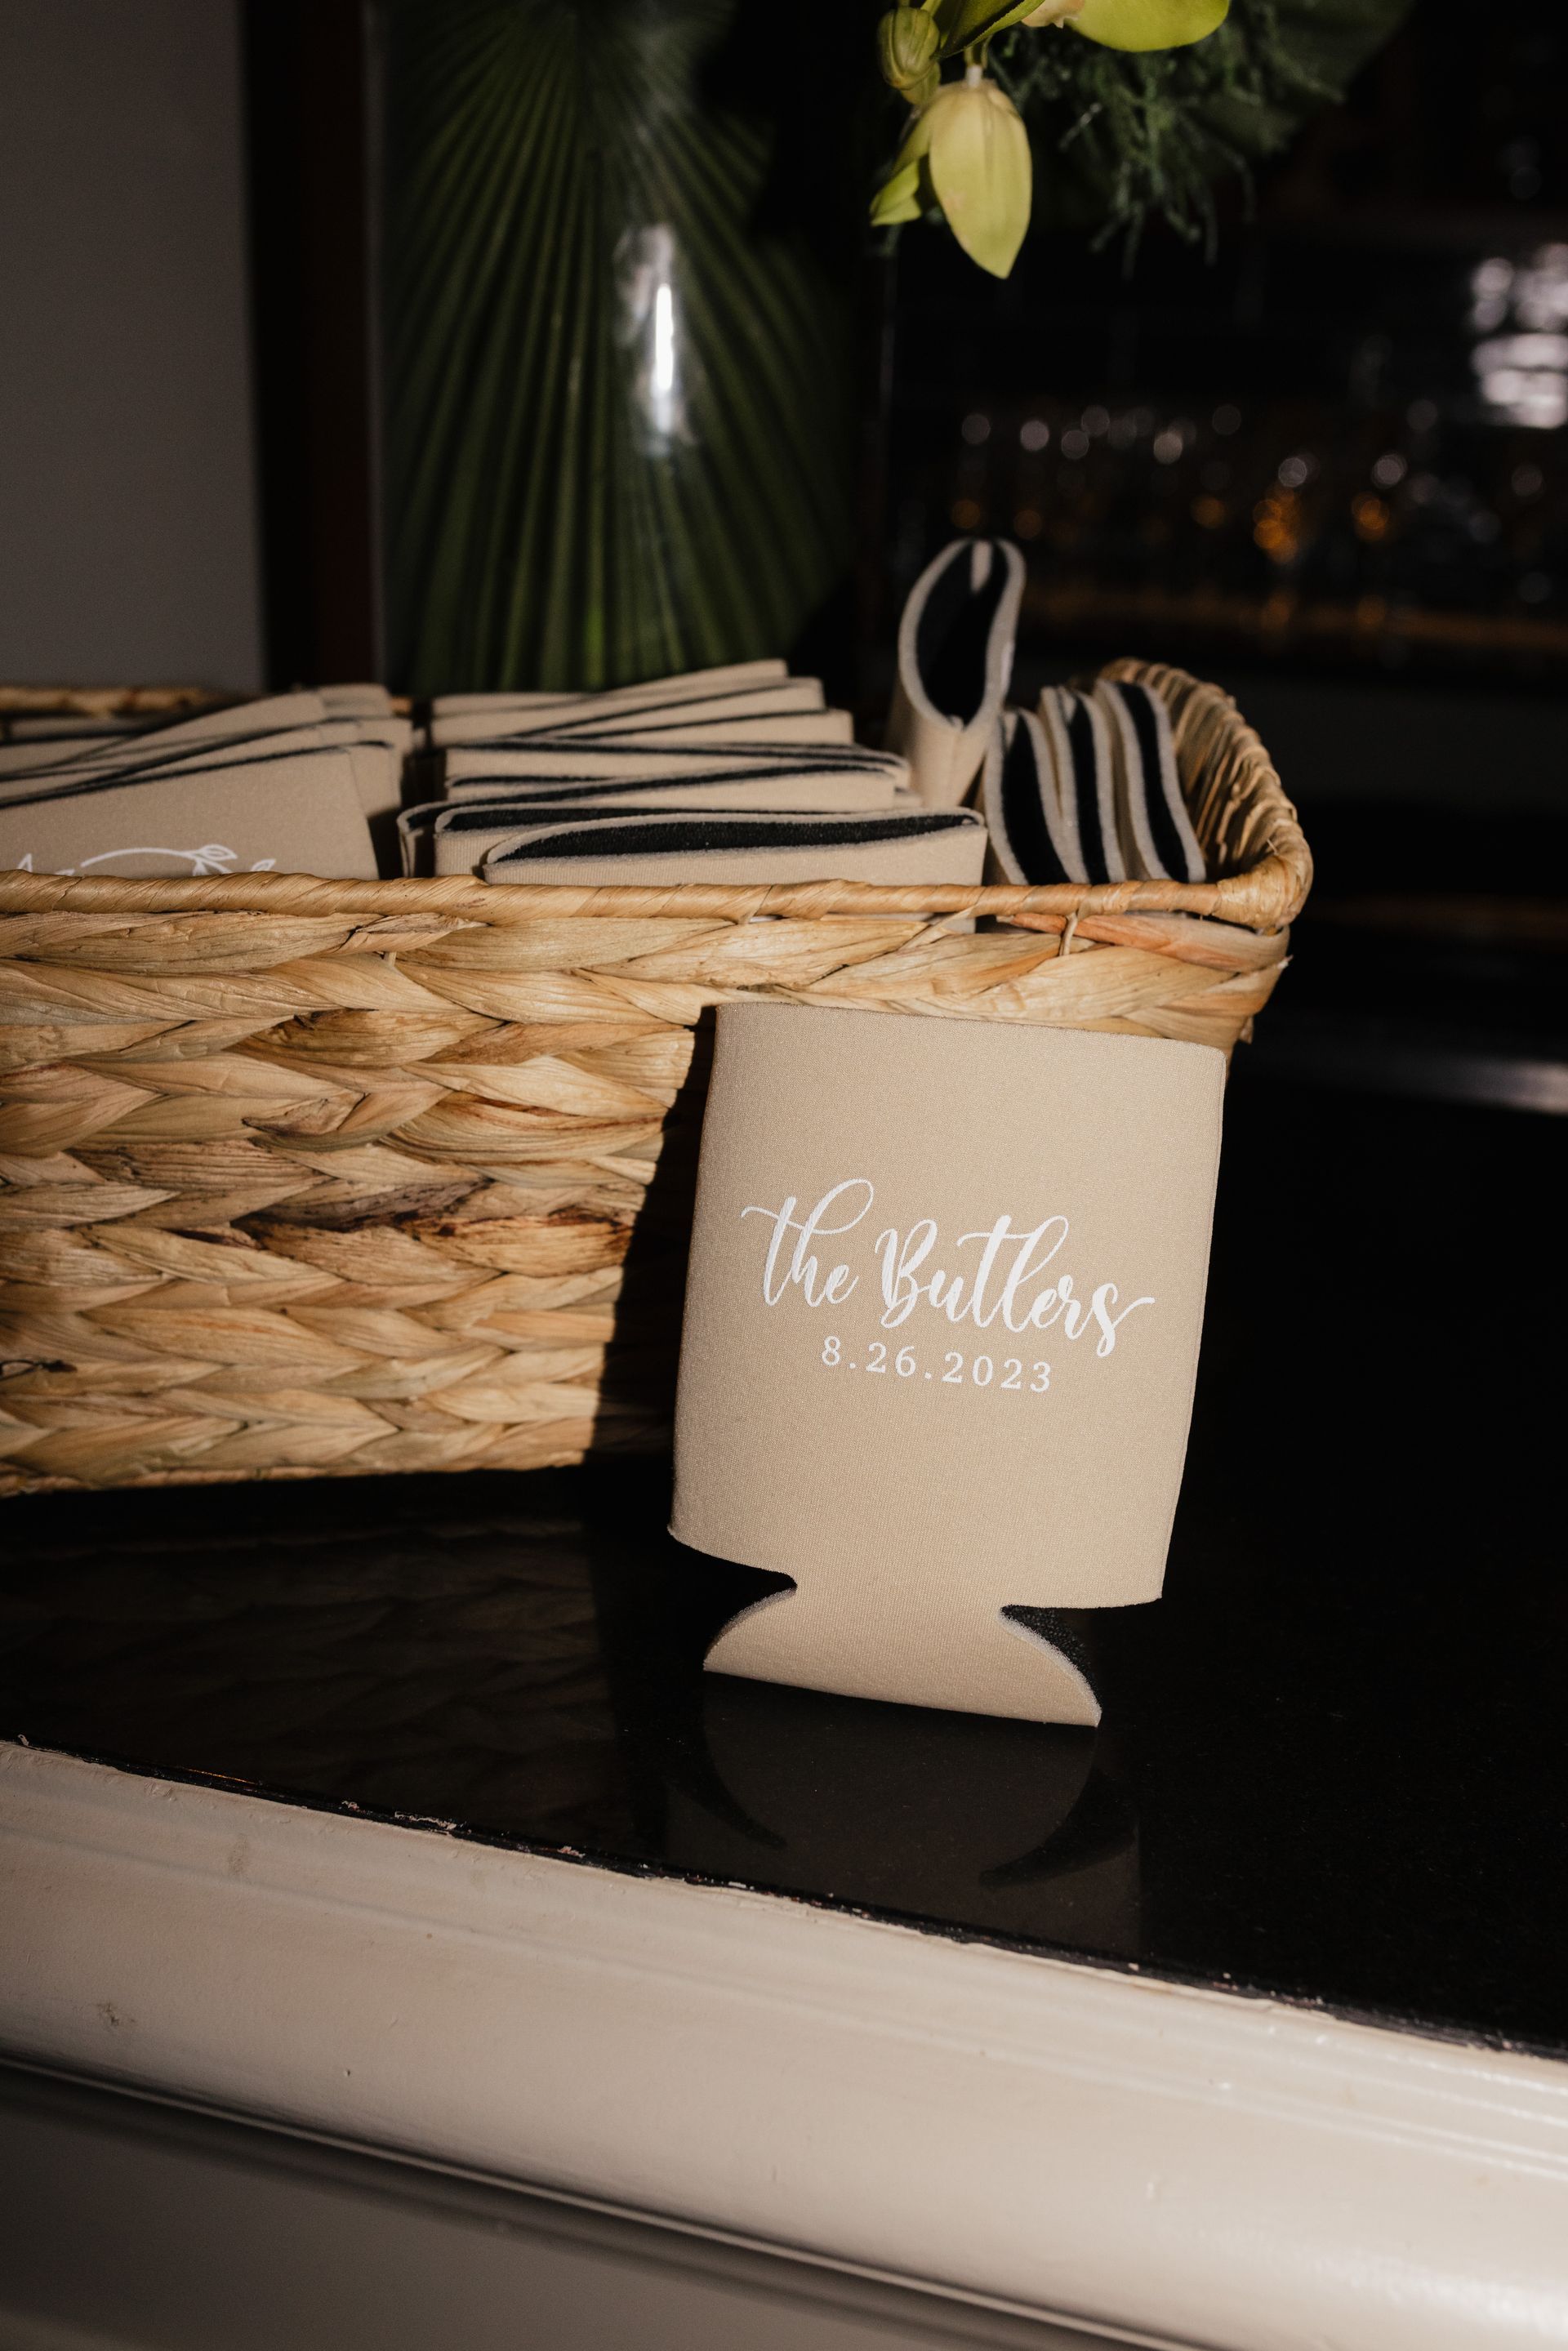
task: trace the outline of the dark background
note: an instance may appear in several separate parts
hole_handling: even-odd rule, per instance
[[[919,225],[858,263],[862,347],[860,600],[835,605],[804,649],[869,716],[881,706],[897,602],[924,557],[955,528],[1009,529],[1026,549],[1032,578],[1019,683],[1113,651],[1179,658],[1242,689],[1303,799],[1391,776],[1437,794],[1555,805],[1568,743],[1561,709],[1568,627],[1566,33],[1549,0],[1479,12],[1450,0],[1417,0],[1401,34],[1253,188],[1222,186],[1213,258],[1153,223],[1133,261],[1079,235],[1035,235],[1004,286],[971,266],[942,229]],[[0,596],[0,675],[39,682],[250,684],[377,672],[382,664],[379,264],[382,20],[369,0],[13,0],[0,26],[0,295],[8,319],[0,514],[11,559]],[[784,127],[785,174],[811,207],[847,133],[841,96],[814,112],[798,72],[757,73],[767,10],[742,0],[729,53],[749,59],[759,110]]]
[[[897,564],[906,569],[944,527],[1011,528],[1032,552],[1040,632],[1066,653],[1151,637],[1207,660],[1325,674],[1553,687],[1568,644],[1568,497],[1562,428],[1568,420],[1568,191],[1562,134],[1568,95],[1568,29],[1541,0],[1480,16],[1437,0],[1418,0],[1400,35],[1249,191],[1239,180],[1222,188],[1213,255],[1155,223],[1130,262],[1121,240],[1095,251],[1081,235],[1031,237],[1011,278],[999,286],[967,266],[944,235],[916,232],[899,249],[893,346],[889,493]]]
[[[1286,720],[1300,702],[1272,690],[1305,678],[1410,687],[1505,696],[1515,727],[1497,763],[1554,779],[1568,736],[1556,723],[1568,634],[1568,35],[1550,0],[1479,13],[1447,0],[1417,0],[1405,27],[1333,109],[1255,180],[1220,187],[1213,253],[1152,222],[1134,256],[1076,233],[1033,234],[1008,282],[987,278],[940,228],[916,225],[883,252],[868,238],[861,273],[863,418],[859,612],[837,603],[805,648],[838,690],[873,712],[884,700],[896,608],[919,563],[954,530],[1015,534],[1030,559],[1030,603],[1019,680],[1109,653],[1158,653],[1254,686]],[[380,642],[377,449],[378,12],[356,0],[251,0],[243,16],[267,662],[272,681],[374,668]],[[808,137],[792,116],[790,176],[804,178]],[[843,110],[823,108],[820,137],[843,140]]]

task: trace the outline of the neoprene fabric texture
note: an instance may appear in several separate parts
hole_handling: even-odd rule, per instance
[[[429,706],[432,721],[475,715],[492,716],[510,710],[532,714],[538,710],[591,703],[601,706],[626,707],[646,701],[737,691],[783,681],[789,675],[783,659],[765,658],[676,674],[607,690],[465,693],[434,696]]]
[[[1138,878],[1167,878],[1195,883],[1205,878],[1205,862],[1183,799],[1169,716],[1165,703],[1144,684],[1100,679],[1094,688],[1094,700],[1107,715],[1111,737],[1121,850],[1127,872]]]
[[[672,745],[661,737],[638,735],[602,741],[550,736],[528,743],[460,747],[431,757],[440,763],[436,778],[450,796],[477,789],[491,796],[497,786],[601,781],[606,783],[708,777],[764,777],[777,773],[842,777],[852,789],[855,778],[879,778],[888,796],[909,784],[908,764],[892,753],[841,744],[732,743],[712,737],[692,745]]]
[[[704,705],[684,710],[645,707],[620,716],[598,715],[564,725],[559,713],[550,713],[549,733],[554,738],[613,744],[633,735],[668,747],[705,747],[713,743],[853,747],[853,721],[849,711],[811,706],[775,713],[699,715]],[[547,730],[542,727],[482,738],[509,747],[541,740]]]
[[[520,825],[652,810],[685,815],[753,812],[783,815],[893,811],[894,794],[881,777],[859,778],[854,790],[838,778],[783,775],[737,780],[727,777],[648,783],[555,785],[461,795],[446,801],[424,804],[404,812],[398,821],[403,872],[412,875],[476,872],[487,855],[517,840]],[[912,810],[917,808],[911,796],[903,795]]]
[[[952,541],[922,573],[906,601],[899,630],[895,689],[884,740],[911,761],[915,789],[928,805],[953,806],[963,800],[977,776],[1003,708],[1010,677],[1024,572],[1019,549],[1006,540],[979,538]]]
[[[1047,687],[1040,695],[1037,723],[1027,713],[1005,713],[988,754],[979,796],[992,840],[990,869],[996,878],[1034,883],[1066,880],[1094,883],[1136,879],[1203,880],[1205,862],[1183,799],[1168,713],[1160,698],[1141,684],[1101,679],[1087,694],[1066,687]]]
[[[793,1577],[797,1592],[764,1602],[725,1630],[708,1656],[714,1668],[866,1697],[1061,1721],[1094,1720],[1097,1701],[1072,1663],[1002,1616],[1004,1607],[1103,1607],[1158,1596],[1184,1458],[1201,1325],[1220,1124],[1224,1057],[1210,1047],[1071,1030],[751,1003],[721,1005],[702,1146],[677,1395],[674,1534],[699,1551]]]
[[[69,746],[54,746],[47,761],[24,764],[25,749],[12,746],[10,766],[0,769],[0,800],[33,797],[42,789],[110,777],[147,782],[204,769],[234,771],[263,762],[269,767],[287,757],[327,749],[347,755],[361,807],[368,819],[393,817],[401,800],[404,756],[413,738],[409,721],[390,715],[357,716],[327,712],[323,715],[267,730],[240,726],[241,712],[223,714],[229,730],[223,736],[180,726]],[[258,791],[268,788],[266,772],[254,778]],[[323,698],[300,695],[287,699],[300,705]]]
[[[839,817],[735,812],[627,816],[607,811],[591,818],[539,817],[534,828],[519,827],[510,842],[486,856],[480,872],[489,883],[568,882],[582,884],[705,881],[747,884],[847,878],[886,883],[978,882],[987,844],[983,822],[971,811],[919,810]]]
[[[326,707],[335,715],[394,719],[399,726],[406,728],[412,739],[412,721],[397,716],[392,698],[387,689],[380,684],[349,682],[323,686],[318,690]]]
[[[1086,882],[1074,805],[1063,806],[1059,791],[1057,771],[1040,720],[1030,712],[1006,711],[994,735],[982,775],[980,803],[989,835],[987,878],[1014,883]]]
[[[135,760],[185,755],[194,749],[261,737],[289,729],[319,724],[331,715],[322,696],[311,691],[277,696],[204,712],[195,716],[116,731],[111,738],[92,727],[82,739],[68,735],[50,742],[0,746],[0,772],[78,763],[84,756],[113,761],[122,754]]]
[[[597,695],[578,702],[512,709],[499,717],[485,712],[433,718],[428,731],[433,748],[448,748],[461,743],[523,739],[540,734],[565,737],[578,733],[600,737],[639,731],[660,731],[671,726],[710,726],[823,714],[825,698],[816,680],[788,678],[774,683],[695,695],[669,692],[633,700]]]
[[[1063,687],[1045,689],[1040,698],[1039,714],[1052,765],[1058,805],[1077,847],[1084,878],[1092,883],[1127,879],[1116,800],[1116,776],[1113,744],[1107,715],[1093,696]]]
[[[825,708],[821,684],[766,659],[595,694],[456,695],[431,705],[412,764],[416,730],[377,684],[347,684],[261,699],[156,725],[46,718],[0,744],[0,854],[36,870],[202,873],[266,868],[358,876],[383,871],[455,875],[525,858],[545,880],[544,818],[594,820],[658,810],[687,825],[678,835],[595,831],[594,846],[561,831],[549,852],[580,881],[592,855],[614,858],[613,880],[636,879],[628,860],[647,857],[653,879],[701,878],[674,858],[718,858],[729,881],[827,878],[814,855],[831,850],[839,873],[893,882],[970,880],[970,843],[955,832],[900,823],[857,834],[841,824],[802,834],[803,818],[907,817],[915,782],[928,810],[950,811],[983,749],[977,799],[991,837],[987,875],[1023,883],[1203,876],[1203,862],[1181,792],[1168,713],[1143,685],[1102,681],[1086,694],[1048,688],[1038,716],[1002,709],[1022,579],[1019,552],[1005,541],[963,540],[947,547],[915,583],[900,628],[900,689],[890,732],[908,738],[915,759],[854,746],[848,714]],[[367,844],[345,822],[338,790],[346,769],[368,829]],[[700,834],[688,829],[703,813],[747,818],[750,831]],[[194,779],[204,776],[221,799],[204,800]]]
[[[48,872],[84,872],[131,877],[273,871],[374,880],[378,868],[350,751],[343,747],[308,750],[150,774],[112,773],[57,778],[33,793],[0,799],[0,866]]]

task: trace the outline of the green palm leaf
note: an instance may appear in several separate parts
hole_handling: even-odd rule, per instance
[[[388,200],[385,260],[389,616],[393,674],[412,692],[509,685],[594,686],[785,649],[837,580],[849,550],[848,320],[842,295],[795,234],[759,231],[755,217],[771,158],[764,125],[704,102],[703,70],[728,30],[737,0],[388,0]]]

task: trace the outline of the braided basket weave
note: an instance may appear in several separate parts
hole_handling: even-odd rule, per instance
[[[271,874],[142,883],[0,873],[0,1490],[566,1463],[603,1449],[654,1449],[667,1438],[710,1006],[750,992],[802,1003],[1082,1028],[1233,1046],[1271,992],[1312,875],[1306,845],[1269,759],[1226,695],[1174,670],[1121,662],[1106,674],[1150,683],[1170,705],[1185,790],[1214,880],[1083,886],[491,886],[465,878],[361,883]],[[979,914],[1010,927],[955,932],[950,919]]]

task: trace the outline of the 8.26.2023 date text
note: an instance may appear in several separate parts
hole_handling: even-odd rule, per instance
[[[824,1340],[821,1360],[825,1366],[883,1374],[891,1374],[904,1379],[921,1378],[945,1384],[972,1384],[985,1389],[994,1383],[999,1389],[1043,1395],[1051,1386],[1051,1365],[1041,1360],[1028,1364],[1019,1357],[996,1358],[981,1353],[968,1359],[958,1350],[945,1351],[941,1373],[923,1366],[913,1346],[904,1346],[890,1361],[888,1345],[881,1341],[870,1342],[864,1364],[846,1358],[840,1337],[830,1335]]]

